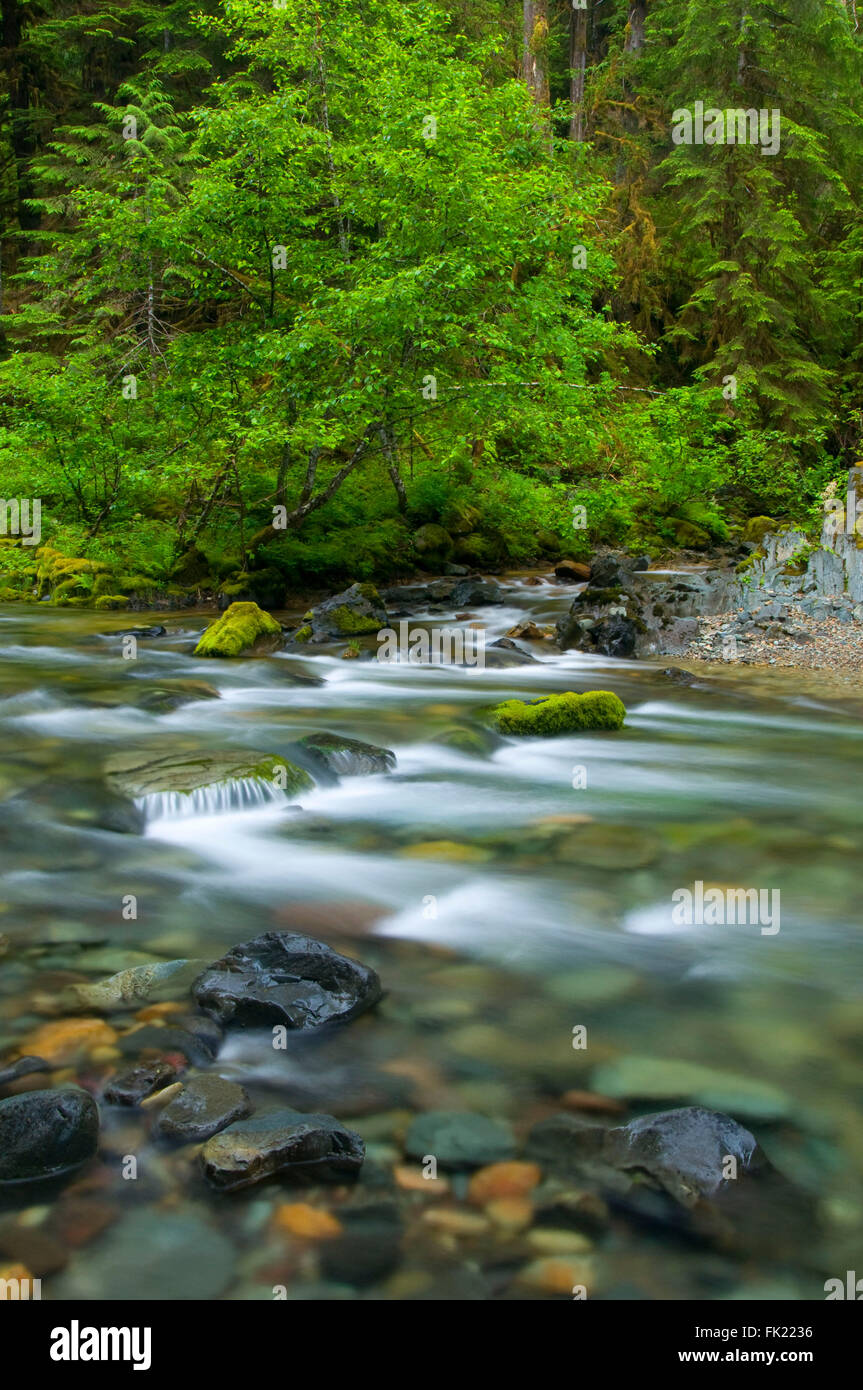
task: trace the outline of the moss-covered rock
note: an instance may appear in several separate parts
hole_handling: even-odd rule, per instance
[[[247,572],[234,572],[221,585],[219,600],[220,607],[226,608],[232,601],[252,601],[267,609],[280,608],[284,605],[286,590],[286,582],[283,573],[274,567],[270,567]]]
[[[281,628],[277,621],[252,602],[232,604],[205,632],[195,648],[195,655],[209,657],[236,657],[253,650],[272,649],[281,642],[282,635]]]
[[[93,607],[98,610],[119,610],[127,608],[129,601],[126,595],[106,594],[102,594],[95,598]]]
[[[426,563],[434,566],[447,562],[453,550],[453,538],[443,527],[433,523],[429,523],[421,527],[413,534],[412,543],[417,554]]]
[[[626,712],[623,703],[615,693],[603,691],[594,691],[581,694],[570,692],[549,696],[537,701],[528,703],[515,699],[502,702],[490,711],[490,722],[501,734],[546,737],[585,730],[616,730],[622,727]]]
[[[185,587],[197,587],[210,577],[210,565],[206,556],[194,543],[180,556],[169,571],[169,577],[178,584]]]
[[[675,540],[678,545],[686,549],[703,550],[708,548],[711,543],[711,537],[706,529],[684,518],[673,518],[669,521],[673,529]]]
[[[495,547],[488,539],[477,533],[473,533],[458,538],[455,545],[454,557],[459,563],[472,566],[483,567],[495,562]]]
[[[746,522],[742,535],[742,541],[760,546],[764,539],[765,535],[778,529],[778,523],[772,518],[768,516],[757,516],[751,518]]]
[[[465,536],[474,531],[480,522],[482,517],[480,510],[472,504],[452,498],[445,507],[441,517],[443,529],[453,537]]]
[[[292,640],[301,643],[306,643],[312,638],[312,628],[310,624],[305,624],[293,633]]]
[[[114,754],[106,761],[105,768],[109,784],[112,788],[134,798],[170,793],[186,796],[204,788],[246,781],[265,782],[291,795],[311,789],[315,782],[306,770],[280,756],[251,751],[237,751],[215,754],[168,754],[160,757],[140,750]]]
[[[389,624],[386,609],[375,586],[369,583],[356,583],[347,590],[328,599],[313,609],[309,619],[312,631],[309,640],[320,642],[375,633]]]

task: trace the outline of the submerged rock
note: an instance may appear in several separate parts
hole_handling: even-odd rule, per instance
[[[145,1052],[155,1052],[164,1057],[178,1054],[196,1065],[206,1065],[217,1055],[221,1035],[213,1024],[208,1024],[214,1030],[213,1035],[206,1031],[194,1032],[182,1027],[146,1025],[124,1035],[117,1040],[117,1047],[124,1056],[139,1056]]]
[[[257,653],[274,649],[282,645],[282,630],[278,622],[252,602],[235,602],[213,623],[208,627],[195,648],[194,655],[201,657],[237,657],[253,651]]]
[[[92,984],[76,984],[69,987],[67,994],[71,1003],[83,1008],[109,1011],[138,1005],[143,1002],[155,1002],[177,999],[187,994],[206,963],[202,960],[178,960],[136,966],[120,972],[105,980]]]
[[[550,696],[528,703],[515,699],[502,702],[491,711],[491,722],[500,733],[512,735],[549,737],[575,731],[622,728],[627,711],[618,696],[607,691],[594,691],[581,694],[570,692]]]
[[[683,1059],[664,1059],[633,1055],[600,1065],[591,1075],[592,1089],[610,1097],[636,1101],[691,1100],[710,1108],[751,1119],[777,1120],[793,1114],[792,1099],[776,1087],[758,1079],[716,1069]]]
[[[153,1211],[147,1208],[126,1215],[95,1243],[76,1253],[67,1269],[52,1286],[52,1298],[60,1300],[156,1300],[161,1301],[217,1299],[233,1281],[237,1251],[230,1240],[194,1214],[184,1211]]]
[[[0,1101],[0,1184],[38,1180],[55,1177],[76,1169],[93,1157],[98,1147],[99,1129],[98,1107],[87,1091],[72,1087],[22,1093]]]
[[[244,1087],[215,1075],[193,1077],[178,1095],[161,1111],[155,1126],[156,1132],[169,1138],[185,1142],[199,1142],[210,1138],[231,1124],[248,1116],[252,1107]]]
[[[396,765],[396,755],[390,750],[357,740],[326,732],[321,732],[305,736],[299,740],[299,746],[309,751],[323,762],[327,770],[337,775],[366,775],[391,771]]]
[[[700,1197],[713,1195],[730,1174],[728,1159],[733,1158],[738,1172],[748,1166],[756,1147],[756,1141],[752,1134],[727,1115],[699,1107],[688,1107],[643,1116],[622,1127],[609,1130],[605,1142],[605,1156],[619,1168],[646,1173],[680,1203],[686,1206],[694,1205]]]
[[[206,1143],[201,1154],[202,1169],[209,1183],[220,1191],[233,1191],[248,1187],[277,1174],[314,1174],[315,1178],[327,1177],[342,1178],[359,1173],[366,1152],[362,1139],[332,1116],[321,1114],[305,1114],[287,1108],[260,1113],[249,1119],[234,1123]]]
[[[51,1065],[39,1056],[23,1056],[8,1064],[0,1065],[0,1087],[8,1085],[30,1074],[51,1071]]]
[[[235,947],[200,976],[192,991],[200,1007],[221,1023],[242,1025],[283,1024],[290,1028],[309,1029],[330,1022],[346,1022],[377,1003],[383,992],[376,972],[340,954],[322,942],[292,933],[270,932]]]
[[[460,752],[479,757],[485,757],[490,755],[505,742],[485,727],[453,726],[435,735],[431,741],[455,749]]]
[[[481,1167],[510,1159],[515,1151],[515,1139],[508,1125],[476,1113],[453,1111],[432,1111],[417,1117],[411,1124],[405,1140],[405,1150],[409,1156],[421,1160],[427,1156],[434,1156],[441,1167],[455,1169]]]

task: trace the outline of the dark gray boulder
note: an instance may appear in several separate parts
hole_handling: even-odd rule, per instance
[[[56,1177],[79,1167],[93,1157],[98,1147],[99,1129],[98,1109],[91,1095],[84,1090],[70,1087],[24,1093],[0,1100],[0,1184],[31,1181]]]
[[[222,1024],[247,1025],[283,1024],[292,1029],[307,1029],[333,1022],[345,1022],[375,1005],[383,992],[375,971],[340,954],[322,942],[299,934],[271,932],[236,946],[201,975],[191,989],[200,1007]]]

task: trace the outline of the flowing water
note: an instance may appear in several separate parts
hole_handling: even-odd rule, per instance
[[[62,988],[153,959],[215,959],[233,944],[272,929],[302,930],[376,967],[388,993],[379,1008],[324,1040],[299,1039],[281,1053],[255,1030],[228,1034],[214,1066],[261,1098],[335,1114],[363,1134],[369,1152],[362,1185],[386,1207],[406,1125],[422,1109],[471,1110],[509,1122],[520,1141],[533,1123],[559,1111],[566,1092],[596,1089],[629,1101],[622,1118],[676,1104],[706,1102],[744,1122],[813,1213],[802,1234],[781,1232],[748,1262],[671,1230],[614,1217],[596,1242],[597,1291],[602,1298],[821,1298],[824,1279],[859,1265],[863,1204],[863,1029],[859,877],[862,863],[863,699],[809,675],[713,667],[692,688],[673,683],[658,663],[604,660],[524,641],[538,662],[512,670],[390,664],[307,651],[232,662],[195,660],[191,649],[211,614],[157,615],[168,635],[139,641],[136,659],[125,659],[121,638],[130,618],[29,606],[0,608],[0,847],[5,875],[0,932],[0,1057],[11,1055],[56,1014]],[[45,1198],[6,1192],[0,1213],[0,1262],[30,1249],[21,1231],[48,1241],[43,1295],[269,1298],[280,1284],[294,1297],[508,1297],[518,1271],[540,1252],[522,1235],[440,1228],[427,1220],[425,1196],[397,1189],[401,1241],[379,1268],[354,1268],[350,1245],[295,1240],[274,1227],[273,1208],[287,1197],[271,1183],[230,1199],[207,1193],[190,1150],[167,1150],[150,1139],[142,1112],[104,1107],[100,1162]],[[298,736],[323,729],[392,748],[399,762],[391,774],[335,779],[293,800],[255,782],[184,796],[147,797],[144,834],[115,828],[101,775],[106,758],[121,751],[218,752],[235,748],[286,756]],[[594,688],[616,690],[629,710],[623,732],[506,742],[486,756],[458,751],[435,738],[497,699]],[[782,926],[675,924],[671,894],[696,883],[780,891]],[[506,581],[506,606],[475,611],[493,641],[521,618],[553,623],[572,591],[516,577]],[[120,1054],[109,1042],[59,1066],[51,1078],[100,1089]],[[219,693],[161,714],[147,710],[146,693],[174,681],[205,681]],[[169,1218],[185,1256],[167,1273],[157,1230]],[[298,1198],[333,1208],[357,1195],[314,1189]],[[462,1178],[442,1201],[465,1209]],[[135,1020],[120,1012],[106,1021],[119,1034]]]

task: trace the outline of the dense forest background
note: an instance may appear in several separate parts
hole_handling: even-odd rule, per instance
[[[3,0],[0,42],[0,494],[42,499],[42,551],[2,541],[5,596],[31,591],[35,571],[67,576],[54,595],[69,602],[105,601],[157,584],[246,586],[265,601],[273,586],[326,584],[454,563],[493,568],[562,547],[577,557],[602,543],[705,549],[757,515],[813,521],[823,493],[861,453],[863,344],[863,35],[854,0],[594,0],[577,9],[569,0],[207,0]],[[781,146],[773,156],[750,144],[674,144],[672,114],[695,104],[781,113]]]

